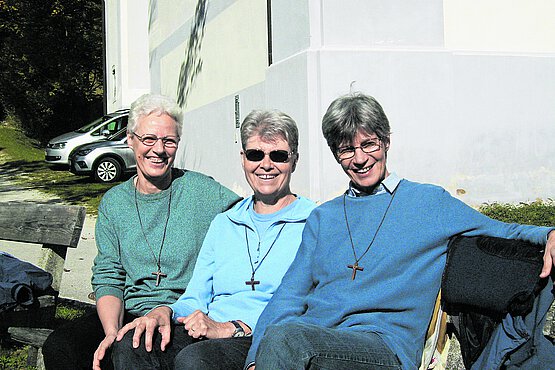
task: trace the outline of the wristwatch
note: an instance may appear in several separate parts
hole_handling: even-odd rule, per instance
[[[232,337],[243,337],[245,336],[245,332],[241,325],[236,321],[234,320],[229,321],[235,326],[235,329],[232,335]]]

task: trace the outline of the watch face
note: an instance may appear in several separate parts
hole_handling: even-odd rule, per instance
[[[231,323],[235,326],[235,330],[232,336],[233,337],[244,337],[245,335],[245,334],[244,330],[239,323],[235,321],[231,321]]]

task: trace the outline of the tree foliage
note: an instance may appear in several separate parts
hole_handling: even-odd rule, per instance
[[[0,0],[0,92],[0,108],[18,118],[23,129],[28,135],[43,142],[59,134],[81,126],[102,113],[103,42],[102,23],[102,0]]]

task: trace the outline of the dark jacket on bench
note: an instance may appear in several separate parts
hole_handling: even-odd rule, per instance
[[[542,334],[546,316],[554,299],[552,279],[539,279],[540,272],[543,265],[543,253],[544,247],[521,241],[479,236],[477,237],[457,237],[450,241],[446,267],[442,283],[442,297],[447,312],[457,315],[456,325],[465,367],[475,370],[498,369],[540,369],[555,368],[555,346]]]
[[[26,306],[31,305],[34,301],[34,291],[43,291],[50,287],[52,283],[52,275],[36,266],[30,263],[22,261],[9,254],[0,251],[0,312],[10,309],[18,305]]]

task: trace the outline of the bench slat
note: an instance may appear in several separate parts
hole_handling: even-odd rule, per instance
[[[0,239],[23,242],[42,244],[50,244],[76,248],[78,243],[86,213],[84,207],[78,206],[53,205],[45,204],[33,204],[9,203],[0,203]]]
[[[11,339],[16,341],[36,347],[41,347],[48,336],[53,330],[52,329],[34,328],[11,327],[8,329]]]

